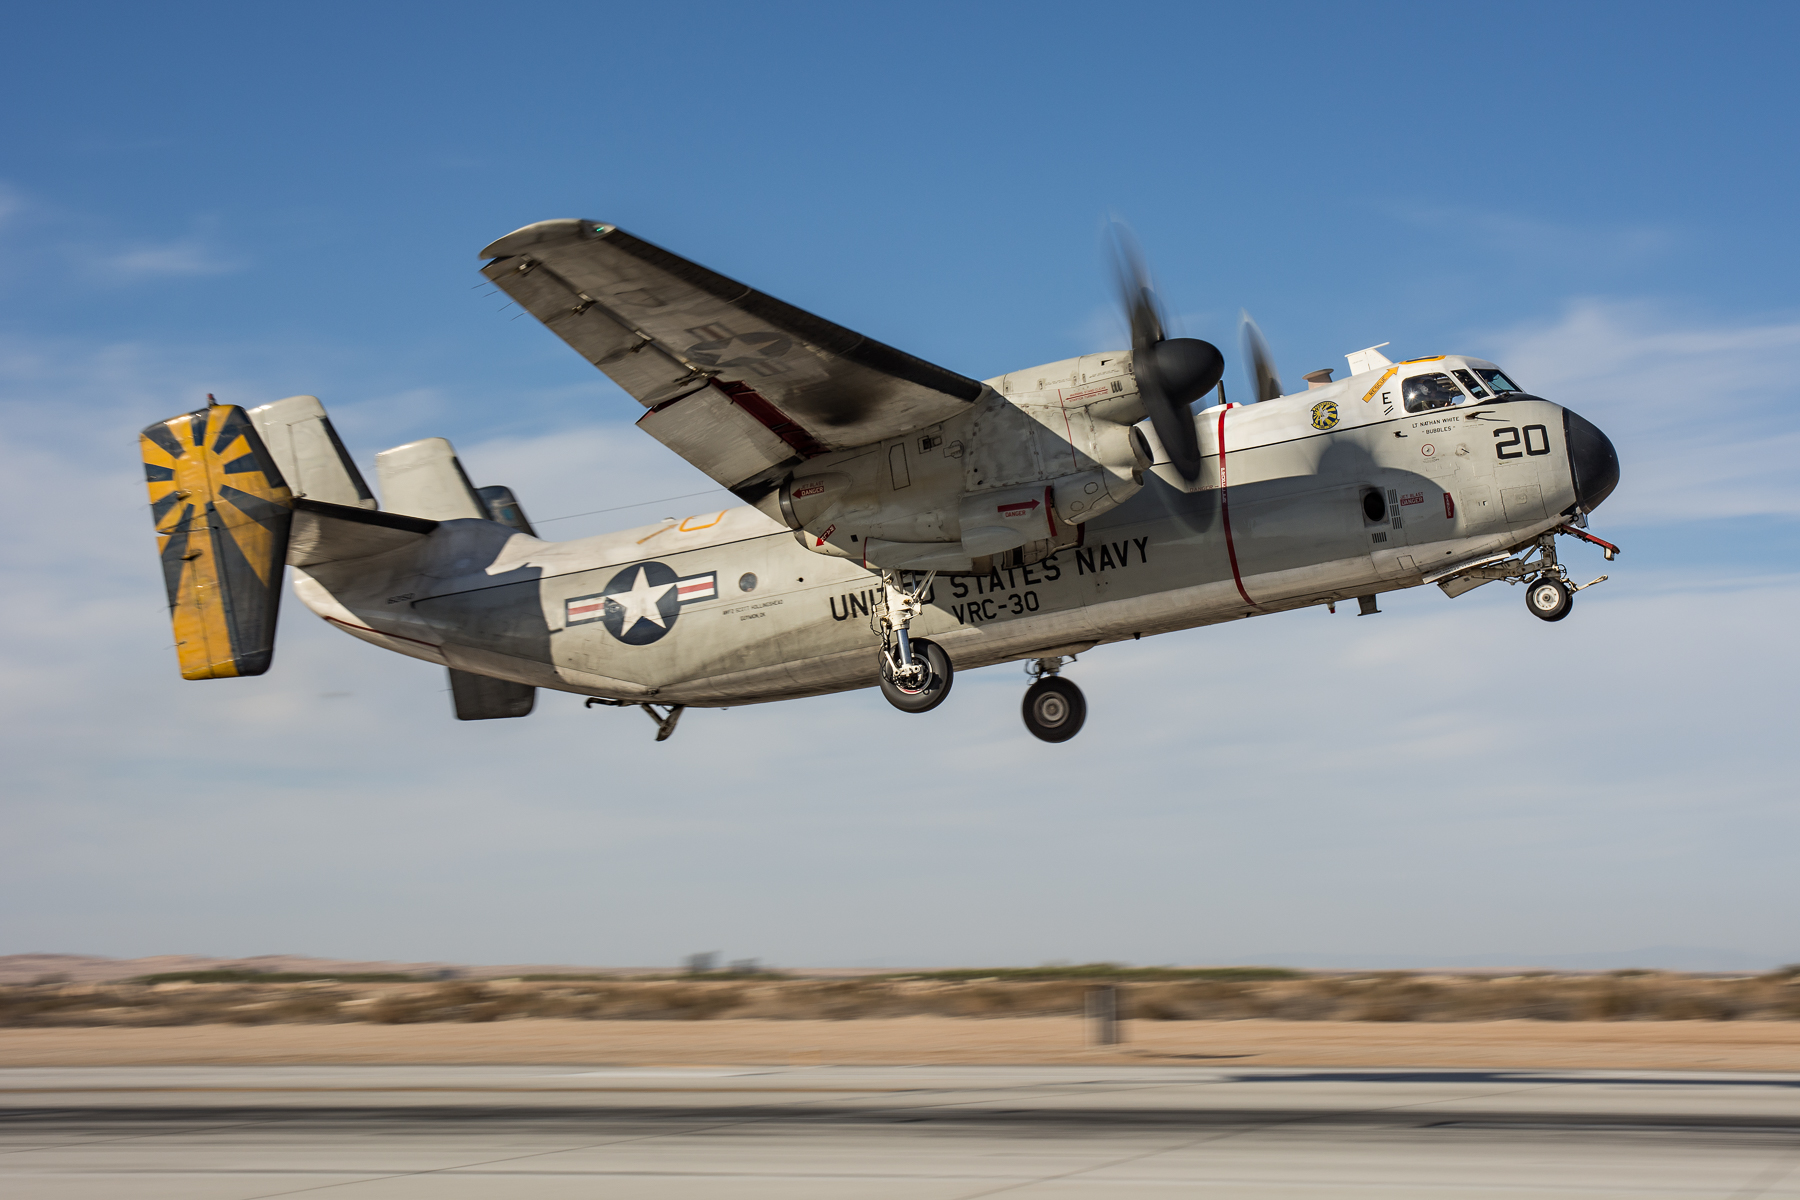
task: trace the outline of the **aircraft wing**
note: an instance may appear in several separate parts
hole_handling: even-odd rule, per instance
[[[484,248],[485,276],[649,409],[638,425],[717,481],[753,501],[795,463],[829,452],[880,442],[956,416],[981,395],[983,385],[786,304],[606,224],[591,221],[553,220],[526,226]]]

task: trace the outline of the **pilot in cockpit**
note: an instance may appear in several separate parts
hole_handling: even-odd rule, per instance
[[[1447,373],[1433,373],[1414,376],[1406,380],[1404,386],[1404,404],[1407,412],[1414,413],[1447,407],[1460,403],[1465,396]]]

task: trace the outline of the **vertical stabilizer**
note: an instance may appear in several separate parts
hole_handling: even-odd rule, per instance
[[[465,518],[490,519],[489,511],[471,485],[449,441],[443,438],[427,438],[380,452],[376,457],[376,469],[386,510],[439,521]]]
[[[534,708],[536,688],[531,685],[475,674],[451,668],[449,672],[455,715],[460,721],[515,718],[529,715]]]
[[[538,536],[511,489],[502,485],[493,485],[477,489],[477,495],[486,506],[490,519],[533,537]]]
[[[216,403],[148,427],[141,436],[141,447],[182,677],[190,680],[259,675],[270,665],[292,514],[292,493],[244,409]]]
[[[250,409],[248,415],[294,496],[341,505],[373,509],[378,506],[370,489],[339,438],[318,398],[302,394]]]

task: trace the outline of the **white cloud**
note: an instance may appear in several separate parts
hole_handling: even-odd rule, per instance
[[[140,239],[126,244],[95,235],[96,224],[77,213],[28,199],[23,193],[0,180],[0,229],[17,223],[15,219],[29,213],[35,236],[12,247],[14,256],[34,250],[73,262],[99,281],[117,284],[189,277],[214,276],[235,272],[247,265],[243,258],[223,250],[208,232],[211,222],[199,220],[194,231],[185,237]]]
[[[237,271],[245,265],[242,260],[228,255],[197,236],[160,243],[144,243],[122,249],[93,251],[88,255],[91,272],[113,280],[138,281],[159,278],[219,275]]]
[[[1618,266],[1641,262],[1662,255],[1679,243],[1678,233],[1668,225],[1614,222],[1601,226],[1580,226],[1502,212],[1461,207],[1408,205],[1392,209],[1398,218],[1414,226],[1448,233],[1503,254],[1511,261],[1553,262],[1564,265]]]

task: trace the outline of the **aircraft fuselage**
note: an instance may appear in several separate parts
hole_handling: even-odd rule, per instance
[[[1457,564],[1517,548],[1568,520],[1582,502],[1569,431],[1593,428],[1553,403],[1519,392],[1414,414],[1361,392],[1370,379],[1359,376],[1318,390],[1250,406],[1216,406],[1195,415],[1206,463],[1196,487],[1153,467],[1134,496],[1082,525],[1080,543],[1030,565],[937,577],[912,634],[938,643],[959,669],[1084,651],[1093,645],[1418,586]],[[741,705],[872,686],[878,680],[880,576],[856,560],[813,552],[796,533],[760,508],[745,506],[586,539],[548,543],[485,520],[446,520],[416,548],[297,572],[297,593],[314,612],[356,636],[419,659],[539,687],[636,702],[704,706]]]

